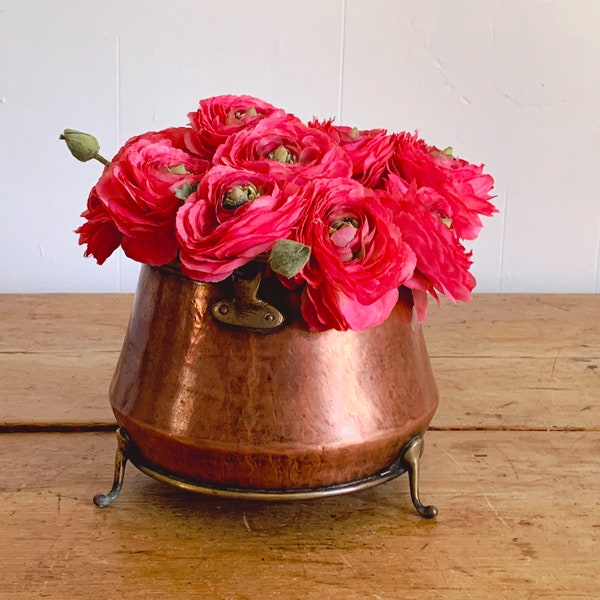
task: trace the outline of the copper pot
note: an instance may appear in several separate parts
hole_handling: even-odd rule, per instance
[[[367,478],[390,465],[412,437],[423,434],[437,408],[438,397],[422,332],[404,303],[399,303],[385,323],[361,332],[308,332],[298,313],[298,296],[273,281],[263,281],[256,291],[260,277],[242,277],[217,284],[196,283],[174,269],[143,266],[126,336],[110,389],[111,405],[119,425],[125,429],[142,462],[182,480],[246,490],[296,490],[338,485]],[[266,329],[258,322],[245,323],[242,319],[258,317]],[[232,316],[243,322],[230,322]]]

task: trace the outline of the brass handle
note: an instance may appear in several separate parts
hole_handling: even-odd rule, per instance
[[[282,326],[285,319],[282,313],[271,305],[257,297],[258,290],[263,274],[259,272],[251,278],[243,278],[238,272],[232,275],[234,291],[234,298],[230,300],[222,300],[215,303],[212,307],[212,316],[221,323],[227,325],[265,333],[270,332]]]

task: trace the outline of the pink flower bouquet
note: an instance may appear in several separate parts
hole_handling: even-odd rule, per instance
[[[415,135],[376,130],[360,130],[315,120],[305,123],[293,115],[254,97],[226,95],[200,101],[198,110],[189,114],[189,126],[142,134],[127,141],[110,162],[98,155],[99,145],[93,136],[69,129],[61,136],[78,160],[99,159],[106,167],[89,196],[83,224],[76,231],[86,252],[101,264],[119,247],[134,260],[154,266],[176,263],[184,275],[201,282],[220,282],[257,257],[267,257],[269,274],[300,295],[301,314],[309,330],[361,330],[384,322],[398,301],[413,303],[420,321],[425,318],[428,293],[437,299],[440,293],[453,300],[469,301],[475,280],[470,272],[471,256],[460,240],[476,238],[482,226],[480,217],[495,213],[490,194],[494,179],[476,166],[429,145]]]

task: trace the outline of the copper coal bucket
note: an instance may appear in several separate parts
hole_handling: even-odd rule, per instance
[[[235,276],[217,285],[194,282],[172,267],[155,268],[143,265],[127,332],[110,389],[110,402],[119,426],[115,479],[111,493],[94,498],[98,507],[108,505],[119,494],[127,459],[153,477],[187,489],[214,494],[269,499],[307,498],[356,490],[389,480],[409,470],[412,500],[423,517],[435,516],[435,508],[421,505],[418,495],[418,460],[422,452],[422,437],[438,405],[438,397],[422,332],[405,303],[399,302],[391,316],[383,324],[360,332],[346,331],[309,332],[299,316],[298,295],[285,289],[273,278],[260,280],[260,272]]]

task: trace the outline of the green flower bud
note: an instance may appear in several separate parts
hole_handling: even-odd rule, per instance
[[[246,186],[234,186],[223,198],[222,204],[225,209],[232,210],[256,199],[260,195],[258,189],[253,184],[249,184]]]
[[[239,111],[235,112],[234,114],[235,118],[239,120],[246,116],[254,116],[258,115],[256,108],[251,106],[245,112]]]
[[[184,164],[180,164],[173,167],[168,167],[168,172],[172,174],[185,175],[191,174],[187,171],[187,170]]]
[[[196,182],[192,184],[188,183],[189,182],[184,182],[182,187],[175,189],[175,196],[179,199],[185,201],[192,193],[196,191],[198,187],[198,183]]]
[[[268,157],[281,163],[285,163],[292,164],[296,163],[296,158],[284,145],[280,145],[269,153]]]
[[[98,153],[100,148],[98,140],[90,134],[70,129],[65,129],[59,139],[64,140],[71,154],[78,160],[82,162],[86,162],[92,159],[96,159],[106,164],[105,160]]]

